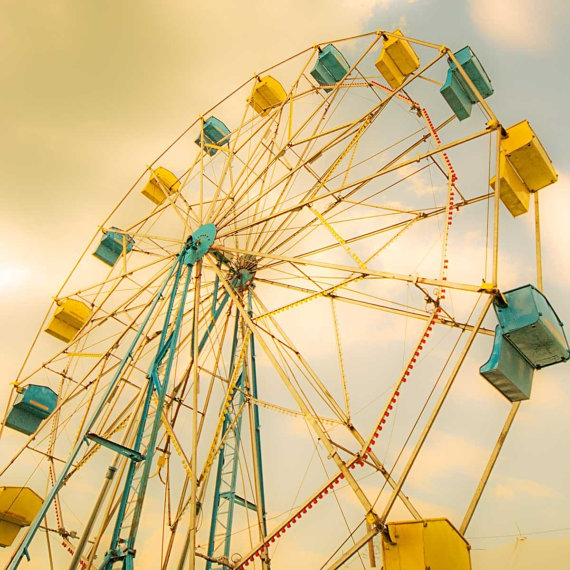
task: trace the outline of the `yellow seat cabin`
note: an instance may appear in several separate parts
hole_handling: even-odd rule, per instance
[[[436,518],[399,522],[391,522],[387,524],[388,530],[387,535],[382,534],[382,549],[384,570],[424,570],[428,568],[432,570],[471,570],[470,545],[454,526],[446,518]]]
[[[4,486],[0,488],[0,546],[4,547],[11,546],[21,528],[30,525],[39,511],[44,500],[31,489],[27,487],[6,487]]]
[[[500,198],[513,216],[517,216],[527,212],[529,208],[530,193],[535,192],[557,181],[558,176],[550,159],[543,146],[528,122],[524,120],[506,129],[506,137],[502,138],[500,145],[500,162],[499,166],[500,184]],[[490,180],[490,184],[494,189],[495,181],[495,176]]]
[[[500,157],[500,165],[499,169],[500,175],[500,198],[511,214],[515,217],[528,212],[530,200],[530,192],[507,159],[505,153],[501,152]],[[495,182],[495,176],[490,181],[491,186],[494,190]]]
[[[264,117],[271,109],[282,104],[286,100],[287,95],[282,85],[270,75],[258,79],[249,101],[250,106],[259,114]]]
[[[87,322],[91,315],[91,310],[87,305],[80,301],[73,299],[65,299],[58,302],[58,306],[45,332],[65,342],[69,342],[74,339],[78,332]]]
[[[151,170],[151,174],[147,183],[141,192],[147,198],[157,205],[162,204],[166,199],[167,195],[171,194],[178,191],[180,187],[180,181],[174,174],[165,168],[159,166],[156,170]]]
[[[394,31],[394,36],[391,36],[384,40],[382,52],[375,65],[384,78],[393,89],[400,87],[408,75],[412,73],[419,68],[420,61],[418,56],[408,41],[396,36],[403,36],[402,31],[398,29]]]

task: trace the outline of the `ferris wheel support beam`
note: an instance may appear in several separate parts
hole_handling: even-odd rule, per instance
[[[193,403],[192,424],[192,444],[191,467],[190,515],[190,523],[189,527],[190,537],[190,569],[193,570],[195,566],[195,553],[197,522],[197,510],[198,506],[197,497],[197,488],[198,484],[197,471],[198,429],[198,408],[199,376],[198,359],[199,353],[198,334],[200,289],[202,272],[202,258],[197,263],[197,269],[194,296],[193,349],[192,351],[194,364],[193,377],[193,392],[192,399]]]
[[[185,297],[189,287],[192,265],[187,266],[186,280],[172,332],[168,334],[171,317],[184,263],[181,255],[161,337],[161,341],[147,377],[148,381],[147,394],[135,442],[134,451],[141,452],[143,446],[146,448],[142,467],[138,466],[136,460],[131,460],[118,513],[110,549],[101,568],[106,570],[112,566],[114,556],[123,557],[123,567],[127,569],[132,568],[135,551],[134,547],[154,453],[155,444],[161,420],[161,414],[165,398],[184,311]],[[131,502],[134,502],[134,510],[125,549],[119,546],[120,536],[125,527],[125,522],[128,515],[127,510]],[[150,412],[151,399],[156,395],[157,401],[154,416]],[[138,468],[143,471],[135,488],[135,473]],[[162,380],[160,378],[159,369],[165,361],[166,365]],[[149,427],[151,431],[147,434]]]
[[[199,345],[199,352],[202,351],[210,335],[217,320],[226,304],[228,299],[227,293],[222,299],[219,305],[215,306],[214,299],[213,303],[211,320],[204,333]],[[110,520],[109,514],[107,514],[105,518],[109,521],[105,524],[98,536],[97,543],[98,544],[102,533]],[[171,402],[174,402],[173,397],[177,392],[180,387],[180,384],[174,387],[173,395],[171,395]],[[164,410],[162,413],[162,422],[166,425],[167,421]],[[192,368],[192,363],[184,376],[187,378]],[[119,504],[117,503],[113,508],[113,512],[118,508]],[[172,421],[174,424],[176,413]],[[191,463],[187,460],[185,460],[187,464]],[[173,433],[170,437],[174,437]]]
[[[222,526],[225,530],[223,555],[228,558],[231,541],[231,531],[233,519],[233,512],[236,501],[235,492],[236,487],[239,450],[241,439],[241,412],[232,423],[230,406],[225,414],[221,435],[224,442],[220,448],[218,454],[217,474],[215,484],[213,504],[207,555],[213,558],[216,548],[215,542],[217,526]],[[231,352],[229,377],[231,377],[234,372],[239,329],[239,315],[236,315]],[[244,394],[242,388],[245,374],[243,367],[232,397],[232,404],[237,397],[237,403],[238,409],[243,404]],[[226,509],[224,513],[226,520],[222,522],[220,510],[222,499],[226,502]],[[213,562],[207,561],[206,570],[210,570]],[[228,488],[222,492],[222,486],[225,482]],[[229,475],[229,480],[224,478],[224,474]],[[231,467],[228,473],[228,463]]]
[[[365,276],[372,276],[387,279],[392,279],[414,284],[419,283],[425,285],[455,289],[474,293],[487,292],[493,294],[497,291],[482,291],[481,286],[462,283],[458,283],[445,280],[420,277],[416,275],[407,275],[383,271],[378,271],[370,269],[365,270],[361,268],[306,259],[301,257],[292,257],[253,251],[249,251],[241,249],[223,246],[218,246],[211,249],[226,252],[230,252],[255,256],[259,258],[266,258],[293,264],[304,265],[342,271],[359,274]]]
[[[224,414],[221,428],[221,441],[211,451],[212,458],[217,455],[218,461],[207,556],[207,568],[211,568],[211,562],[220,563],[214,556],[216,548],[215,541],[217,527],[222,527],[224,536],[223,545],[223,556],[228,557],[231,541],[231,530],[233,522],[233,513],[235,505],[256,509],[257,506],[239,497],[235,493],[241,436],[241,427],[242,413],[244,409],[246,392],[242,387],[245,383],[246,371],[243,351],[248,343],[246,339],[241,352],[237,353],[238,339],[238,333],[240,329],[240,317],[239,312],[236,316],[230,360],[230,377],[237,377],[234,389],[229,391],[227,397],[228,411]],[[180,570],[184,569],[191,546],[191,528],[189,528],[183,546],[177,567]],[[201,485],[198,497],[201,503],[206,484],[203,484],[209,468],[197,479]],[[230,415],[230,409],[237,397],[237,409],[232,419]],[[219,509],[222,503],[226,506],[224,510]],[[232,281],[232,289],[237,282]],[[195,550],[195,556],[200,554]],[[244,367],[240,364],[244,360]],[[260,504],[265,504],[261,499]]]
[[[249,361],[244,359],[242,372],[232,400],[237,396],[238,411],[235,413],[239,416],[232,422],[228,410],[222,431],[222,441],[229,435],[232,436],[225,441],[218,454],[218,464],[208,548],[208,555],[212,560],[207,563],[206,569],[211,570],[215,547],[216,530],[219,525],[225,529],[223,553],[229,560],[234,508],[236,504],[256,511],[259,531],[259,538],[262,542],[267,534],[265,496],[261,449],[261,434],[257,401],[257,373],[254,337],[249,340]],[[241,435],[241,415],[246,395],[248,412],[254,470],[255,504],[236,496],[236,483]],[[237,345],[237,336],[240,319],[237,314],[232,349],[231,364],[233,368]],[[248,293],[248,314],[253,317],[251,288]],[[263,569],[269,569],[269,561],[267,556],[263,561]],[[222,498],[225,503],[225,512],[220,512]],[[228,490],[223,493],[221,487],[225,482]],[[224,480],[224,474],[229,474],[231,478]],[[226,448],[229,448],[229,454],[226,461]],[[225,515],[226,521],[220,520]],[[232,468],[230,472],[226,463]],[[230,369],[230,376],[234,372]]]
[[[197,359],[199,350],[197,326],[199,322],[198,307],[199,303],[201,272],[201,260],[214,240],[216,231],[214,225],[206,225],[199,228],[192,234],[179,254],[176,265],[176,276],[171,292],[163,328],[160,337],[160,342],[148,373],[147,392],[134,445],[132,451],[140,453],[144,450],[142,467],[137,466],[140,460],[131,460],[124,486],[124,490],[120,503],[110,548],[107,552],[101,568],[107,570],[121,559],[124,570],[130,570],[134,567],[135,545],[159,429],[174,358],[179,348],[178,344],[192,272],[195,266],[193,335],[194,379],[193,431],[192,480],[192,490],[191,501],[194,513],[194,526],[196,514],[196,474],[198,365]],[[187,274],[180,293],[179,286],[184,270]],[[129,533],[127,540],[121,539],[121,533],[128,529]],[[152,414],[150,410],[151,400],[155,397],[155,408]],[[179,296],[178,307],[174,317],[174,306]],[[138,474],[137,469],[143,473]]]
[[[496,135],[496,151],[495,170],[496,172],[494,190],[494,204],[493,227],[493,240],[492,263],[492,277],[491,282],[496,287],[498,283],[498,269],[499,247],[499,225],[500,203],[500,191],[501,179],[499,169],[501,152],[500,148],[501,136],[501,128],[497,128]]]
[[[209,561],[206,566],[207,570],[212,569],[212,562],[217,562],[214,557],[217,526],[224,530],[223,555],[229,560],[233,520],[233,512],[236,504],[257,512],[260,541],[267,535],[264,485],[262,467],[260,429],[258,406],[247,396],[247,404],[254,466],[255,504],[236,495],[237,472],[241,437],[241,422],[245,396],[250,394],[257,400],[257,374],[256,370],[254,340],[250,338],[249,345],[251,365],[248,372],[247,360],[244,359],[242,371],[233,396],[232,401],[237,398],[237,409],[236,416],[232,422],[228,408],[222,430],[223,444],[218,451],[218,462],[208,549]],[[237,345],[237,336],[239,324],[239,313],[236,317],[236,327],[234,333],[231,362],[234,367]],[[264,568],[269,568],[268,560],[263,560]],[[250,293],[249,310],[251,317],[251,295]],[[223,502],[225,509],[220,509]],[[222,492],[222,484],[226,490]]]
[[[476,489],[474,495],[466,512],[458,532],[464,535],[470,523],[497,460],[500,452],[516,416],[520,407],[521,402],[517,401],[512,404],[511,408],[501,432]]]
[[[513,403],[504,425],[486,466],[476,490],[459,529],[462,534],[465,534],[488,481],[490,477],[500,452],[506,439],[521,405],[521,400]],[[534,192],[535,235],[536,252],[537,287],[541,292],[543,287],[542,264],[541,242],[540,221],[539,198],[538,192]]]
[[[541,243],[540,220],[539,197],[538,190],[534,194],[535,231],[536,253],[537,277],[537,287],[541,292],[543,288],[542,262]]]
[[[267,528],[265,498],[265,490],[263,474],[263,468],[261,448],[261,431],[259,417],[259,408],[257,404],[252,403],[251,399],[248,399],[248,406],[250,417],[250,425],[252,440],[252,447],[254,451],[255,480],[257,497],[256,500],[256,508],[258,516],[258,523],[260,531],[260,539],[263,540],[267,535]],[[256,358],[255,349],[255,340],[253,337],[250,342],[251,372],[251,385],[248,387],[254,400],[258,398]],[[252,309],[252,293],[250,288],[249,295],[249,312],[250,318],[253,314]]]
[[[162,562],[162,569],[166,570],[172,551],[177,528],[184,512],[188,505],[189,501],[185,502],[186,491],[192,478],[187,474],[183,484],[183,488],[180,498],[175,519],[174,519],[170,537],[165,555]],[[202,351],[212,332],[213,328],[224,308],[230,296],[226,293],[219,304],[217,304],[217,282],[216,280],[215,291],[212,302],[212,316],[211,321],[206,330],[199,345],[199,352]],[[193,369],[192,360],[180,382],[174,388],[172,394],[173,398],[181,389],[183,392],[187,381]],[[187,534],[178,568],[183,568],[187,554],[189,539],[189,535]],[[175,423],[180,406],[174,412],[171,424]],[[216,363],[213,370],[217,369],[217,364],[221,355],[221,348],[216,357]],[[223,337],[224,339],[227,325],[229,319],[226,319],[223,330],[224,330]],[[204,420],[203,415],[198,431],[200,435]],[[201,372],[205,371],[202,367],[198,367]],[[221,341],[219,346],[223,346],[223,341]],[[208,372],[208,374],[216,374],[213,372]],[[209,397],[205,398],[208,402]],[[195,555],[199,556],[198,551]]]
[[[440,396],[414,448],[402,473],[399,478],[398,482],[389,499],[380,518],[381,525],[385,523],[396,500],[434,424],[464,361],[482,323],[490,307],[493,300],[493,296],[488,296],[486,300],[483,308],[464,346]]]
[[[80,541],[77,546],[68,570],[75,570],[83,559],[83,551],[88,540],[93,526],[109,490],[116,471],[117,471],[117,464],[121,456],[120,454],[116,454],[113,464],[108,467],[104,482],[82,534]]]

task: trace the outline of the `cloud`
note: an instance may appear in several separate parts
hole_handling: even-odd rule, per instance
[[[481,32],[491,40],[508,49],[520,51],[548,50],[552,48],[552,36],[551,31],[555,20],[553,6],[552,0],[540,3],[530,0],[503,0],[499,3],[495,0],[469,0],[469,12],[472,19]]]
[[[432,430],[424,449],[417,460],[417,464],[410,478],[410,485],[422,489],[430,489],[437,479],[459,473],[470,478],[477,477],[487,457],[488,453],[483,447],[463,437],[440,431]]]
[[[350,7],[350,9],[356,17],[366,20],[372,17],[377,6],[385,7],[394,2],[391,0],[341,0],[340,5],[344,8]]]
[[[21,265],[14,265],[10,266],[4,267],[0,270],[0,292],[6,292],[17,289],[26,284],[29,278],[31,272],[29,268]]]
[[[510,477],[505,479],[503,483],[499,483],[493,488],[492,493],[494,497],[500,498],[508,500],[520,499],[524,497],[528,497],[540,499],[557,497],[557,493],[552,489],[545,485],[532,480]]]
[[[472,409],[475,405],[484,406],[488,414],[496,414],[500,417],[504,414],[505,398],[486,381],[478,373],[479,368],[483,363],[486,356],[491,354],[492,342],[492,337],[488,336],[486,342],[488,347],[483,352],[483,359],[479,351],[468,354],[459,377],[453,388],[453,396],[459,399],[463,402],[469,402]],[[480,338],[478,342],[482,343],[484,339]]]
[[[295,562],[294,566],[300,569],[319,568],[323,562],[323,553],[318,551],[312,545],[309,549],[299,544],[296,541],[287,543],[287,556],[284,558],[277,558],[270,566],[276,570],[285,570],[291,567],[291,562]]]
[[[548,568],[553,570],[563,568],[566,561],[570,555],[570,539],[566,537],[558,538],[538,539],[534,538],[526,539],[518,538],[506,544],[487,550],[473,549],[472,554],[473,570],[502,570],[506,568],[510,570],[529,570],[537,568]]]
[[[397,170],[398,177],[403,180],[407,178],[407,180],[413,192],[418,196],[433,195],[441,198],[446,190],[446,184],[442,178],[438,177],[439,183],[434,183],[428,170],[428,174],[424,171],[414,174],[418,169],[418,165],[414,163],[403,166]],[[407,154],[402,160],[409,160],[413,158]],[[404,24],[405,26],[405,18],[403,16]]]
[[[373,17],[376,8],[388,8],[388,6],[408,3],[412,3],[416,0],[341,0],[340,5],[344,8],[349,8],[353,15],[362,19],[367,20]],[[403,24],[405,26],[405,19]]]
[[[535,378],[532,395],[533,405],[536,410],[568,409],[568,394],[564,382],[565,378],[557,375],[555,371],[551,369],[544,369],[537,372]]]

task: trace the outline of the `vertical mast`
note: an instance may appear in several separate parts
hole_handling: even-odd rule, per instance
[[[250,337],[248,343],[249,357],[244,359],[237,384],[231,398],[231,403],[225,415],[222,431],[222,439],[224,443],[219,452],[207,557],[214,558],[219,555],[228,560],[231,553],[231,540],[235,506],[240,506],[256,513],[259,530],[259,538],[263,539],[267,533],[263,475],[261,455],[261,442],[258,406],[250,400],[257,397],[257,376],[254,339]],[[242,423],[244,406],[247,406],[253,459],[253,470],[255,502],[250,501],[236,492],[237,479],[242,438]],[[232,287],[242,302],[247,293],[248,313],[252,315],[252,300],[251,289],[254,269],[252,265],[249,269],[237,269],[236,276],[232,281]],[[238,311],[235,323],[231,357],[230,378],[234,372],[239,353],[238,346],[246,342],[246,328]],[[222,567],[208,560],[206,570],[221,570]],[[268,561],[264,561],[263,568],[269,568]],[[245,260],[251,266],[251,260]]]

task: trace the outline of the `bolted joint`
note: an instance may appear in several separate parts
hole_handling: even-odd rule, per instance
[[[373,528],[380,530],[382,533],[387,527],[380,520],[379,516],[373,511],[375,510],[370,510],[366,515],[365,519],[372,529]]]

